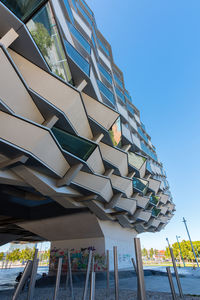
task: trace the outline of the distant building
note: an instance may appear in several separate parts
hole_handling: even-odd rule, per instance
[[[165,250],[158,250],[156,255],[154,255],[155,260],[159,261],[163,261],[165,258]]]

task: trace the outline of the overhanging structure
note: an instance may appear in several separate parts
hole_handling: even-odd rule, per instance
[[[150,137],[141,121],[139,112],[125,86],[122,72],[114,63],[111,46],[98,30],[93,13],[84,1],[68,0],[36,1],[27,0],[21,1],[2,0],[0,4],[0,183],[1,196],[0,229],[1,244],[15,240],[34,241],[53,240],[53,248],[82,248],[93,247],[101,254],[117,244],[124,258],[127,254],[126,266],[130,263],[131,248],[130,240],[139,233],[159,231],[164,228],[171,218],[175,209],[162,163],[158,159]]]

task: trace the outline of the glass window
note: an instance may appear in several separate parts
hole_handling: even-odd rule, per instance
[[[52,71],[54,73],[66,81],[72,82],[72,78],[70,70],[67,61],[66,57],[61,41],[56,24],[52,10],[49,3],[48,3],[26,24],[34,40],[44,57]]]
[[[139,170],[143,165],[146,160],[147,159],[143,157],[136,154],[132,152],[128,152],[128,160],[131,165]]]
[[[68,133],[62,130],[55,127],[53,127],[52,130],[53,133],[63,149],[69,152],[83,160],[86,161],[92,153],[96,147],[96,145],[95,145],[90,142],[86,140]]]
[[[100,39],[98,39],[98,42],[101,47],[103,50],[107,55],[108,56],[110,56],[109,50],[107,49],[105,45],[104,45]]]
[[[149,203],[154,206],[158,206],[157,205],[159,201],[160,197],[152,195],[151,195]]]
[[[133,177],[133,187],[138,190],[140,191],[144,194],[146,194],[146,193],[148,186],[148,182],[142,179],[137,178]]]
[[[74,23],[74,19],[71,8],[69,4],[68,0],[64,0],[64,3],[69,17],[72,23]]]
[[[160,214],[161,210],[162,209],[157,209],[155,206],[152,210],[152,216],[156,217]]]
[[[89,76],[90,74],[90,66],[86,59],[66,40],[64,41],[66,49],[68,54],[75,63],[79,66],[81,70]]]
[[[143,132],[139,126],[138,129],[138,133],[139,133],[142,138],[143,136],[143,138],[146,142],[147,144],[148,142],[148,138],[147,137]]]
[[[128,103],[127,102],[127,107],[130,112],[131,112],[134,116],[135,112],[132,106]]]
[[[132,102],[132,98],[131,97],[128,93],[129,92],[125,91],[125,94],[127,98],[128,98],[130,102]]]
[[[87,41],[77,29],[70,23],[68,23],[69,28],[71,32],[76,39],[88,53],[89,54],[90,54],[91,48],[90,49],[90,45]]]
[[[113,94],[101,81],[97,80],[98,85],[100,90],[105,97],[110,101],[111,101],[114,106],[115,104],[115,99]]]
[[[114,72],[114,77],[117,84],[123,89],[123,84],[116,74]]]
[[[111,75],[107,72],[101,64],[98,64],[99,69],[100,71],[110,84],[112,84],[112,79]]]
[[[7,6],[15,15],[23,21],[26,21],[31,14],[43,3],[46,1],[42,0],[1,0],[1,2]]]
[[[153,173],[150,162],[148,160],[147,163],[146,168],[152,175]]]
[[[93,22],[92,21],[81,6],[77,3],[77,6],[83,16],[90,25],[93,26]]]
[[[145,126],[141,121],[141,125],[144,130],[145,131],[146,131]]]
[[[110,136],[114,147],[115,146],[121,147],[122,132],[121,129],[121,123],[120,116],[113,125],[109,131]]]
[[[141,149],[153,159],[156,161],[159,161],[157,159],[157,155],[152,151],[142,142],[141,143]]]
[[[92,33],[91,41],[92,39],[92,43],[95,49],[96,49],[96,45],[93,34]]]
[[[125,103],[125,97],[120,90],[116,87],[115,86],[115,90],[118,97]]]
[[[86,1],[81,1],[85,8],[89,13],[93,18],[93,12],[91,10],[85,2]]]
[[[76,2],[77,1],[73,0],[72,1],[75,11],[77,11]]]

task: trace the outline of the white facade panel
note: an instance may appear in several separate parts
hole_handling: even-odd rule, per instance
[[[110,70],[112,69],[111,64],[110,62],[102,52],[98,49],[98,53],[100,57]]]
[[[91,38],[92,32],[91,30],[85,23],[77,13],[72,9],[72,12],[74,17],[78,23],[82,28],[88,36],[90,38]]]
[[[64,16],[58,0],[52,0],[52,4],[54,8],[55,12],[56,10],[56,15],[62,28],[66,38],[74,47],[74,43],[69,30],[67,25],[66,20]]]

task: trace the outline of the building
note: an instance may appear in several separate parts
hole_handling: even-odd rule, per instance
[[[130,266],[133,249],[133,237],[142,232],[156,232],[164,228],[171,218],[175,209],[162,163],[158,159],[154,147],[131,97],[126,87],[121,70],[114,63],[111,46],[99,31],[95,22],[94,14],[83,0],[65,0],[37,1],[1,0],[0,5],[0,131],[0,183],[1,195],[0,230],[1,244],[20,240],[33,242],[47,240],[52,242],[52,259],[68,248],[73,249],[77,256],[92,247],[102,259],[107,249],[111,251],[114,244],[118,246],[120,267]]]

